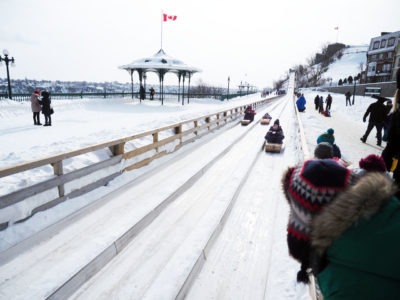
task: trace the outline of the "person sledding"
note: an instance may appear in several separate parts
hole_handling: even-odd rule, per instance
[[[244,118],[244,120],[249,120],[251,123],[254,119],[254,117],[256,113],[251,106],[250,104],[246,109],[244,113],[245,113]]]
[[[279,119],[276,119],[265,136],[265,141],[266,139],[267,143],[274,144],[281,144],[283,143],[284,135],[282,127],[280,125]]]
[[[270,122],[272,118],[270,114],[269,113],[265,113],[260,122],[263,125],[268,125]]]

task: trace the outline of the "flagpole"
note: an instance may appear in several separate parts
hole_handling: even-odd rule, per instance
[[[337,27],[337,31],[336,44],[338,43],[338,37],[339,31],[339,27]]]
[[[163,37],[163,11],[161,11],[161,50],[163,46],[162,47]]]

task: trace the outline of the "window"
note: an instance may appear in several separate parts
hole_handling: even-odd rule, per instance
[[[393,52],[388,52],[387,54],[387,58],[391,59],[393,56]]]
[[[373,49],[378,49],[379,47],[380,42],[379,41],[375,41],[373,44]]]
[[[393,46],[395,41],[395,38],[393,37],[389,39],[388,42],[388,47]]]
[[[384,48],[386,45],[386,39],[385,39],[381,41],[381,46],[379,47]]]
[[[371,56],[371,61],[376,61],[377,59],[377,55],[375,54]]]

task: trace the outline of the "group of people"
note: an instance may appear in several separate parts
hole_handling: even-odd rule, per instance
[[[33,113],[33,117],[34,125],[43,125],[40,121],[40,112],[42,112],[45,118],[45,124],[42,126],[51,126],[52,124],[51,120],[51,116],[54,112],[53,108],[51,106],[51,102],[50,93],[46,91],[39,92],[41,91],[38,90],[34,90],[33,94],[32,94],[30,99],[31,103],[31,109]]]
[[[282,176],[282,186],[285,197],[289,203],[290,211],[287,229],[287,242],[290,255],[300,262],[300,269],[297,274],[297,282],[309,283],[309,273],[315,276],[317,285],[325,299],[398,299],[400,294],[400,274],[398,270],[400,263],[400,240],[396,237],[400,235],[400,169],[397,165],[400,152],[400,75],[397,71],[397,86],[390,123],[387,134],[387,144],[381,155],[372,154],[360,159],[356,168],[345,164],[340,159],[340,151],[335,153],[334,129],[330,129],[318,137],[313,159],[307,160],[287,169]],[[379,97],[376,105],[383,112],[383,102]],[[368,108],[364,120],[373,110]],[[376,122],[371,114],[372,123]]]
[[[140,100],[144,100],[146,97],[146,93],[145,89],[143,85],[140,85],[139,92],[139,94]],[[154,100],[155,90],[152,86],[149,90],[150,98],[150,100]]]
[[[330,117],[330,112],[333,98],[332,97],[329,93],[325,100],[325,103],[326,105],[324,110],[324,101],[323,97],[318,95],[314,98],[315,110],[317,110],[319,113],[324,115],[325,116]]]

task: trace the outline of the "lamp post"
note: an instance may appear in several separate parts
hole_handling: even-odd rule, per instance
[[[354,83],[353,90],[353,94],[352,105],[354,105],[355,100],[356,86],[356,82],[358,78],[358,76],[354,76],[354,81],[353,79]]]
[[[230,80],[230,76],[228,76],[228,82],[227,95],[227,99],[229,102],[229,90]]]
[[[9,100],[10,99],[12,99],[11,86],[9,71],[9,65],[10,61],[13,65],[15,61],[14,57],[11,58],[11,60],[8,56],[9,54],[7,50],[5,48],[3,51],[4,56],[3,58],[0,54],[0,62],[3,61],[5,61],[7,73],[8,89]]]

